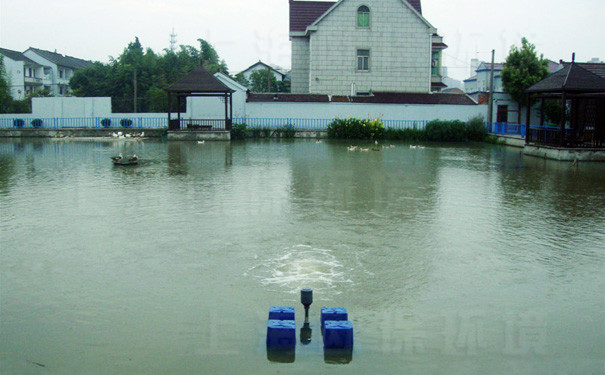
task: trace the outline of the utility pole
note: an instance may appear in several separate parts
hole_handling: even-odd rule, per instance
[[[137,72],[136,68],[134,68],[133,77],[134,95],[133,112],[136,113],[137,113]]]
[[[492,127],[493,113],[493,109],[494,77],[494,66],[495,50],[492,50],[491,64],[490,77],[490,87],[488,105],[488,111],[487,120],[489,124],[490,130]]]

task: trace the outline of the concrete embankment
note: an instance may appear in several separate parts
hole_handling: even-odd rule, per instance
[[[112,128],[107,129],[101,128],[62,128],[58,129],[42,128],[7,128],[5,129],[0,129],[0,137],[11,138],[72,138],[111,138],[113,133],[123,132],[124,135],[128,134],[132,136],[143,134],[144,138],[160,138],[166,134],[166,130],[161,128],[148,129],[132,128],[120,128],[122,129]]]

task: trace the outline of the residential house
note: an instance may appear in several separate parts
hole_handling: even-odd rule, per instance
[[[69,95],[69,80],[74,75],[75,71],[92,66],[93,62],[69,56],[65,56],[56,52],[47,51],[31,47],[23,53],[25,56],[43,66],[44,66],[44,74],[48,79],[48,85],[44,85],[56,96],[65,96]]]
[[[493,112],[494,116],[493,121],[501,123],[520,123],[524,121],[523,112],[523,108],[520,109],[518,103],[512,100],[508,94],[504,92],[504,88],[502,80],[501,73],[504,68],[504,63],[495,63],[494,66]],[[474,75],[464,80],[464,88],[465,92],[480,104],[487,104],[489,100],[490,84],[490,78],[492,67],[492,63],[483,62],[476,59],[471,59],[471,66],[474,71]],[[549,60],[548,70],[552,73],[559,69],[561,69],[562,65]]]
[[[28,95],[42,89],[48,83],[44,75],[44,66],[30,59],[20,52],[2,48],[0,48],[0,59],[2,57],[9,84],[12,98],[16,100],[22,100]]]
[[[269,69],[272,73],[277,81],[285,81],[289,79],[289,71],[280,67],[267,64],[259,60],[259,61],[241,72],[245,78],[249,81],[251,76],[254,71],[265,70]]]
[[[504,92],[502,82],[501,73],[504,67],[504,63],[494,63],[494,108],[495,122],[504,123],[517,123],[520,121],[519,104],[512,100],[509,95]],[[481,62],[475,59],[471,60],[471,66],[475,68],[475,74],[469,78],[464,80],[464,91],[480,104],[487,104],[489,100],[490,84],[490,79],[492,67],[492,63]]]
[[[302,1],[290,0],[290,38],[292,45],[292,92],[297,94],[368,95],[374,92],[393,92],[426,93],[436,91],[445,86],[441,81],[441,52],[447,47],[435,28],[423,17],[420,0],[341,0],[337,2]]]

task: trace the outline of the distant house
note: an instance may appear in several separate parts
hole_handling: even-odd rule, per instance
[[[269,69],[275,77],[277,81],[285,81],[289,79],[288,75],[289,71],[280,67],[270,65],[260,61],[257,62],[241,72],[246,79],[250,82],[250,77],[254,71],[266,70]]]
[[[368,95],[374,92],[394,92],[427,93],[440,90],[444,86],[441,80],[441,54],[443,49],[447,48],[437,30],[422,15],[420,0],[366,0],[362,1],[342,0],[335,2],[303,1],[290,0],[290,39],[292,43],[292,92],[299,94]]]
[[[92,66],[93,62],[69,56],[65,56],[59,53],[42,50],[31,47],[22,54],[30,59],[43,66],[44,70],[45,81],[44,87],[50,90],[56,96],[65,96],[69,94],[69,80],[77,70]]]
[[[518,103],[512,100],[508,94],[504,92],[504,90],[501,73],[504,68],[504,63],[494,63],[494,102],[493,104],[494,108],[493,112],[495,116],[494,121],[501,123],[517,123],[522,122],[523,118]],[[490,79],[492,63],[482,62],[476,59],[471,59],[471,66],[474,70],[474,75],[464,80],[464,91],[480,104],[487,104],[489,100],[490,84]],[[549,61],[548,69],[551,73],[561,68],[560,64]]]
[[[26,95],[31,94],[41,89],[50,82],[46,80],[44,73],[45,66],[42,65],[26,57],[23,53],[11,50],[0,48],[0,56],[3,60],[3,63],[8,77],[11,95],[13,99],[18,100],[24,99]]]

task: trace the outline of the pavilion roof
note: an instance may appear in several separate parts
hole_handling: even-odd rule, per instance
[[[581,66],[580,64],[573,63],[566,66],[562,69],[552,74],[548,77],[530,87],[525,91],[529,93],[573,91],[576,92],[605,92],[605,79]]]
[[[234,91],[210,73],[202,66],[200,66],[187,75],[183,77],[167,88],[165,91],[177,93],[229,93]]]

